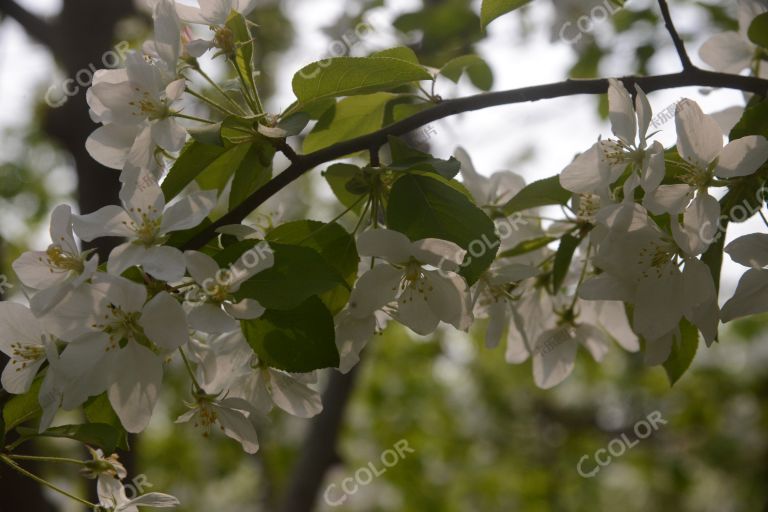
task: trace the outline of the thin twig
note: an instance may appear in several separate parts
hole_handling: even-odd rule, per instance
[[[13,19],[23,27],[30,36],[45,46],[53,52],[56,52],[56,47],[54,33],[50,24],[43,19],[30,12],[13,0],[0,0],[0,14],[7,16]]]
[[[694,69],[695,67],[692,63],[685,49],[684,43],[678,33],[672,20],[668,5],[666,0],[658,0],[659,5],[667,30],[671,37],[684,70]]]

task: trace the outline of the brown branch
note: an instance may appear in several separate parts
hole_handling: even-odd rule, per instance
[[[49,50],[53,51],[56,45],[52,27],[49,23],[25,9],[13,0],[0,0],[0,14],[13,19],[22,26],[31,37],[40,43],[46,46]]]
[[[584,94],[604,94],[608,88],[608,79],[592,79],[588,80],[574,80],[483,94],[443,101],[435,106],[367,135],[348,140],[305,155],[297,155],[289,167],[251,195],[245,201],[203,230],[184,245],[183,249],[195,249],[203,246],[216,235],[216,230],[224,225],[240,223],[245,217],[277,192],[316,166],[374,147],[385,145],[389,136],[401,136],[431,122],[461,113],[479,110],[495,106],[512,104]],[[751,77],[706,71],[693,67],[679,73],[642,77],[628,76],[621,79],[632,90],[633,83],[639,85],[645,92],[691,86],[703,86],[735,89],[764,95],[768,90],[768,80]]]
[[[684,70],[695,69],[685,49],[684,43],[678,33],[671,17],[667,2],[666,0],[658,0],[659,5],[667,30],[671,37]]]
[[[293,469],[291,478],[279,508],[279,512],[307,512],[314,509],[327,470],[340,461],[337,451],[337,443],[345,410],[353,389],[359,364],[347,374],[332,373],[328,386],[323,394],[322,401],[324,409],[313,421],[309,432],[299,453],[299,457]]]

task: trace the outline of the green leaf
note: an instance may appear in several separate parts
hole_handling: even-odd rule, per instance
[[[671,385],[674,385],[687,370],[694,358],[699,344],[699,336],[696,327],[683,318],[680,323],[680,331],[681,335],[680,339],[674,342],[670,356],[663,365],[665,369]]]
[[[449,240],[469,251],[462,264],[461,275],[465,277],[471,286],[494,260],[499,244],[493,221],[465,195],[450,186],[450,182],[436,175],[406,174],[399,178],[392,187],[387,208],[387,226],[404,234],[414,241],[431,237]]]
[[[484,29],[490,22],[503,15],[513,11],[529,3],[532,0],[483,0],[481,8],[481,24]]]
[[[329,291],[324,293],[321,297],[332,313],[338,313],[349,300],[350,290],[357,278],[358,266],[360,260],[356,248],[356,244],[353,236],[337,223],[329,224],[317,221],[307,220],[301,220],[280,225],[269,233],[266,238],[270,242],[298,245],[309,247],[317,251],[327,264],[335,270],[346,281],[346,286],[341,284]]]
[[[484,91],[488,91],[492,88],[494,79],[492,70],[485,60],[477,55],[472,54],[454,58],[444,65],[440,70],[440,74],[457,84],[462,74],[466,73],[472,83],[478,88]]]
[[[388,141],[391,153],[392,163],[386,166],[390,169],[404,171],[417,171],[434,172],[449,180],[458,174],[460,170],[460,163],[456,158],[451,157],[447,160],[438,159],[432,155],[413,148],[397,137],[389,136]]]
[[[386,57],[398,59],[418,65],[420,64],[418,57],[412,49],[407,47],[396,47],[373,53],[368,57]]]
[[[363,169],[351,164],[340,163],[331,165],[323,174],[337,199],[346,207],[358,212],[363,208],[365,202],[360,199],[360,196],[369,193],[369,188],[363,176]]]
[[[305,139],[303,145],[303,152],[308,153],[321,149],[339,142],[374,132],[380,129],[383,125],[387,103],[397,96],[391,93],[382,92],[369,95],[348,97],[341,100],[337,103],[336,108],[328,111],[323,115],[313,129]]]
[[[244,298],[251,298],[256,300],[267,309],[275,309],[286,310],[294,308],[311,296],[318,295],[345,284],[344,278],[315,250],[305,246],[270,243],[274,256],[274,266],[257,274],[243,283],[235,296],[238,300]],[[245,241],[229,247],[214,257],[222,268],[233,262],[247,250],[255,245],[256,241]]]
[[[733,140],[750,135],[761,135],[768,138],[768,100],[762,100],[747,106],[741,118],[732,129],[729,135],[729,140]]]
[[[110,425],[119,431],[120,435],[117,443],[117,447],[126,451],[130,449],[128,441],[128,434],[123,428],[119,418],[112,407],[106,392],[90,398],[83,406],[84,415],[89,423],[97,423]]]
[[[512,257],[528,253],[545,247],[549,244],[558,239],[555,237],[543,236],[532,239],[523,241],[511,248],[498,254],[497,258],[505,258]]]
[[[230,210],[241,204],[250,195],[269,181],[272,177],[272,164],[276,151],[273,145],[264,139],[260,141],[248,144],[249,148],[247,152],[234,170],[234,175],[230,192],[229,203]]]
[[[18,429],[20,435],[24,437],[41,437],[64,438],[75,440],[93,447],[100,448],[107,454],[114,453],[119,444],[121,431],[111,425],[102,423],[88,423],[77,425],[65,425],[51,428],[39,434],[36,429],[24,428],[22,427]]]
[[[581,242],[581,239],[570,234],[566,234],[561,240],[557,251],[554,260],[552,278],[552,289],[554,294],[558,293],[568,272],[575,251]]]
[[[416,81],[433,79],[430,73],[422,67],[411,62],[389,57],[339,57],[324,61],[316,62],[304,67],[294,76],[292,84],[294,92],[300,104],[307,104],[324,98],[366,94],[390,89]]]
[[[272,367],[291,372],[307,372],[322,368],[337,367],[339,363],[339,356],[335,343],[335,336],[333,318],[330,312],[318,297],[310,297],[296,308],[285,311],[267,310],[260,318],[241,322],[244,334],[250,345],[262,361]]]
[[[297,135],[302,132],[311,119],[309,113],[305,112],[297,112],[281,119],[278,124],[277,127],[286,131],[288,136]]]
[[[161,187],[163,191],[166,201],[169,201],[177,195],[202,172],[226,152],[223,147],[201,143],[197,141],[190,141],[185,147],[171,168]]]
[[[748,38],[755,44],[763,48],[768,48],[768,13],[763,13],[754,18],[748,29]]]
[[[198,127],[188,128],[187,131],[194,140],[202,144],[206,145],[219,146],[223,147],[224,145],[221,134],[222,122],[212,124],[205,124]]]
[[[235,57],[235,64],[241,71],[247,82],[248,86],[252,91],[257,90],[254,77],[253,56],[253,37],[249,30],[247,21],[243,15],[233,10],[227,20],[226,27],[231,30],[233,35],[236,46]]]
[[[566,205],[572,194],[561,186],[559,180],[559,176],[554,176],[542,180],[536,181],[528,185],[524,188],[504,205],[502,211],[507,215],[520,211],[532,208],[549,205]]]
[[[252,143],[244,143],[233,146],[228,149],[209,165],[202,170],[195,178],[198,184],[202,189],[207,190],[215,189],[219,191],[223,190],[233,173],[242,165],[247,165],[246,158],[252,148]]]
[[[3,420],[5,424],[5,432],[9,432],[21,424],[33,419],[37,417],[41,412],[38,397],[43,378],[39,375],[33,382],[32,386],[26,393],[14,396],[8,400],[3,408]]]

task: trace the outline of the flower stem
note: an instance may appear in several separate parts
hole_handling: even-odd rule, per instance
[[[203,391],[203,389],[198,382],[195,375],[190,363],[185,353],[181,347],[179,347],[179,351],[184,362],[187,370],[195,387],[199,391]]]
[[[96,509],[98,505],[76,496],[44,479],[28,471],[14,462],[8,455],[0,455],[0,460],[14,470],[22,475],[31,479],[38,483],[51,489],[59,493],[92,509]]]
[[[180,113],[181,112],[176,112],[170,115],[173,117],[176,117],[190,120],[203,123],[206,124],[216,124],[216,122],[211,120],[206,119],[188,115]]]
[[[233,106],[234,106],[240,114],[244,116],[245,112],[241,106],[228,94],[222,89],[220,85],[215,82],[205,71],[198,67],[194,69],[215,89]]]
[[[25,455],[11,454],[6,455],[11,459],[18,460],[26,460],[33,461],[50,462],[69,463],[73,464],[84,465],[87,463],[86,462],[78,459],[55,457],[41,456]]]
[[[231,115],[236,116],[241,115],[232,111],[200,93],[197,92],[191,88],[187,87],[186,92],[202,101],[217,110],[226,115]]]

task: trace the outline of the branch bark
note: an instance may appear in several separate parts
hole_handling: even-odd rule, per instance
[[[300,452],[299,458],[293,469],[291,478],[278,511],[283,512],[308,512],[314,509],[326,471],[340,460],[337,451],[337,445],[344,413],[353,389],[360,363],[347,374],[332,373],[328,386],[323,394],[322,401],[324,409],[313,421]]]
[[[608,88],[608,79],[593,79],[589,80],[572,80],[511,90],[488,93],[443,101],[428,109],[367,135],[348,140],[308,154],[295,156],[290,166],[259,189],[238,206],[202,231],[184,245],[184,249],[196,249],[203,246],[216,235],[216,230],[225,225],[239,223],[251,212],[280,190],[310,170],[317,166],[372,147],[379,147],[385,145],[389,136],[400,136],[440,119],[462,113],[498,106],[585,94],[604,94]],[[629,76],[620,78],[631,91],[636,83],[646,92],[690,86],[703,86],[735,89],[764,95],[768,90],[768,80],[751,77],[707,71],[692,66],[679,73],[641,77]]]
[[[695,69],[688,55],[683,42],[679,35],[671,17],[667,2],[666,0],[658,0],[659,5],[666,28],[670,35],[684,70]]]
[[[0,0],[0,13],[13,19],[20,24],[31,37],[45,46],[54,53],[55,43],[54,33],[50,24],[46,21],[28,11],[13,0]]]

